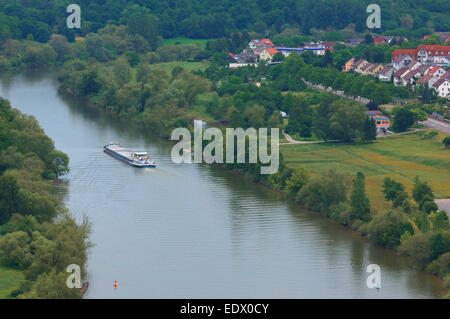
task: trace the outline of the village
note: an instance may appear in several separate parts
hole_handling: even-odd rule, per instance
[[[420,45],[415,49],[396,49],[392,52],[390,64],[372,63],[362,58],[356,57],[350,58],[342,68],[342,72],[355,72],[359,74],[373,76],[382,81],[391,82],[396,86],[408,87],[412,92],[418,84],[433,89],[439,97],[450,99],[450,72],[445,69],[450,66],[450,45]],[[276,47],[270,39],[255,39],[250,41],[247,48],[237,54],[229,53],[230,59],[229,68],[234,69],[246,66],[257,66],[259,61],[264,61],[268,64],[282,63],[282,59],[277,58],[279,52],[285,57],[293,53],[300,54],[307,52],[311,52],[317,55],[325,55],[327,50],[331,52],[336,42],[328,41],[310,42],[298,47]],[[405,37],[397,36],[373,36],[374,45],[398,43],[408,41]],[[364,38],[355,38],[345,43],[338,42],[348,47],[356,46],[364,43]],[[446,44],[450,41],[450,36],[444,35],[440,37]]]

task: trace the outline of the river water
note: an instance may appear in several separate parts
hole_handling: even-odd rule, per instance
[[[58,94],[58,84],[53,74],[1,75],[0,80],[0,96],[9,99],[14,107],[25,113],[34,115],[59,149],[70,156],[70,172],[58,188],[64,195],[66,205],[79,221],[85,213],[93,224],[91,240],[96,244],[89,252],[88,271],[89,288],[85,298],[436,298],[442,294],[442,283],[435,278],[412,268],[409,258],[397,256],[395,252],[377,247],[355,233],[335,223],[318,213],[309,212],[279,194],[224,170],[212,166],[195,164],[173,164],[170,158],[171,143],[118,119],[92,108],[79,100]],[[110,141],[120,141],[122,145],[132,149],[149,151],[157,163],[157,168],[136,169],[104,153],[101,148]],[[366,267],[370,264],[378,264],[381,268],[381,289],[368,289]],[[115,279],[119,288],[112,287]]]

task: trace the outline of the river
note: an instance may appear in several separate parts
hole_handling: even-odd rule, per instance
[[[58,148],[70,156],[70,172],[60,184],[59,191],[63,193],[66,205],[79,221],[85,213],[93,224],[92,240],[96,245],[89,251],[88,272],[89,288],[85,298],[438,298],[442,292],[442,282],[411,266],[410,258],[398,256],[395,252],[377,247],[364,238],[317,213],[307,211],[281,195],[219,168],[201,164],[173,164],[170,158],[171,143],[114,117],[92,108],[79,100],[58,94],[58,82],[52,73],[31,73],[16,75],[1,75],[0,80],[0,96],[9,99],[14,107],[25,113],[34,115]],[[149,151],[157,163],[157,168],[136,169],[104,153],[101,148],[112,140],[132,149]],[[366,266],[377,263],[381,268],[381,290],[369,289],[366,285]],[[114,289],[113,284],[116,279],[119,287]]]

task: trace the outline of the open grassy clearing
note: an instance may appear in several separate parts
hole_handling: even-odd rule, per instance
[[[384,199],[381,189],[384,178],[388,176],[404,183],[410,195],[415,175],[419,176],[424,180],[428,181],[438,198],[445,198],[450,197],[450,150],[446,149],[441,142],[445,135],[441,133],[431,138],[423,138],[425,131],[416,133],[382,138],[371,144],[353,143],[355,144],[333,143],[283,145],[280,149],[288,166],[293,168],[298,167],[304,167],[314,175],[323,172],[333,167],[350,175],[355,175],[358,170],[366,175],[366,188],[373,207],[380,211],[391,206]]]
[[[182,37],[176,37],[178,38],[164,39],[163,41],[163,45],[166,44],[194,44],[202,48],[205,48],[208,40],[206,39],[194,39]]]
[[[20,282],[24,279],[24,275],[21,271],[5,267],[5,266],[0,265],[0,299],[4,298],[8,298],[11,292],[18,288],[19,288]]]

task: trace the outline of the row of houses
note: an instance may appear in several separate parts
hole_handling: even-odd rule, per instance
[[[450,65],[450,59],[449,54],[450,50],[450,46],[422,45],[415,49],[403,49],[393,50],[391,63],[387,65],[383,65],[378,63],[371,63],[363,59],[350,58],[343,67],[344,73],[352,70],[359,74],[376,76],[383,81],[392,81],[394,85],[407,87],[413,90],[415,85],[422,84],[434,89],[440,97],[450,98],[450,72],[445,70],[444,66]]]
[[[450,45],[420,45],[415,49],[397,49],[392,52],[391,59],[392,64],[397,63],[404,59],[410,60],[415,60],[419,62],[442,66],[450,66]]]
[[[409,40],[405,37],[401,36],[390,36],[372,35],[373,42],[375,46],[383,44],[391,45],[395,43],[402,43],[407,41]],[[353,38],[348,40],[348,42],[344,43],[342,43],[348,47],[352,47],[357,46],[364,43],[365,42],[365,38]]]

